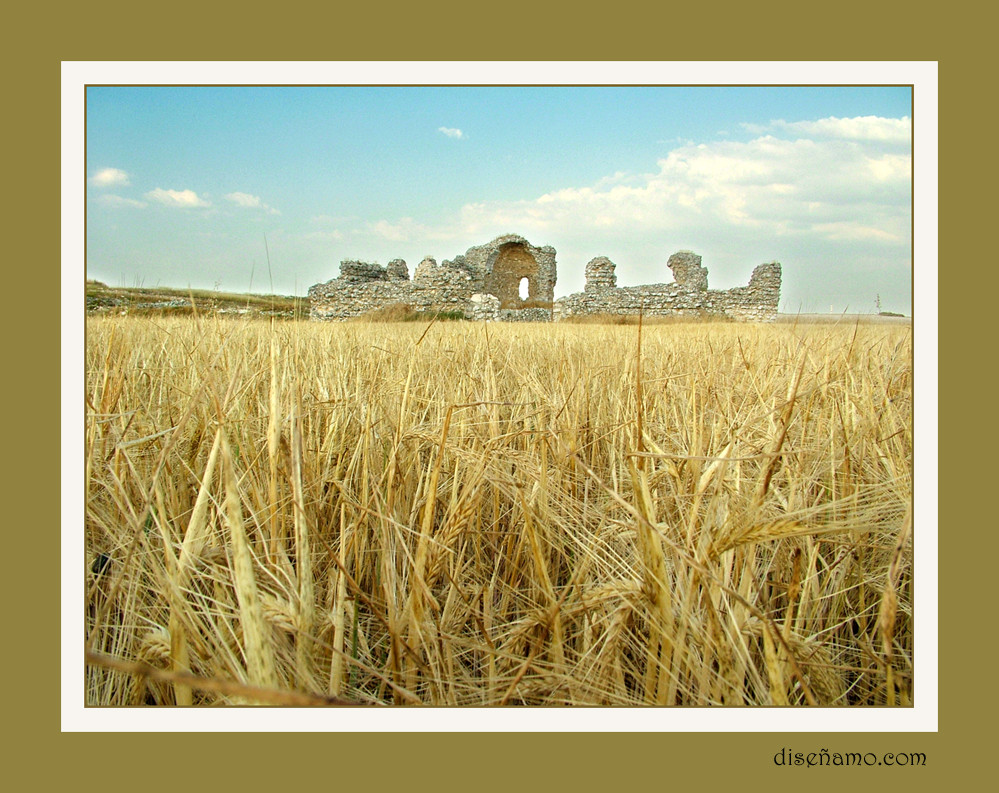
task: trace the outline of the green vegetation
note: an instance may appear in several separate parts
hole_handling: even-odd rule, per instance
[[[356,317],[351,318],[350,322],[418,322],[445,321],[465,321],[465,314],[461,311],[420,311],[407,304],[397,303],[388,306],[370,311]]]
[[[137,316],[185,316],[214,313],[258,316],[272,316],[278,318],[307,318],[309,313],[309,302],[307,298],[287,296],[231,293],[218,291],[165,288],[125,287],[110,287],[96,280],[87,280],[86,285],[86,308],[89,313],[122,312]]]
[[[580,325],[609,325],[646,326],[701,323],[724,324],[735,321],[725,317],[707,314],[693,315],[661,316],[640,316],[636,314],[600,314],[578,314],[567,317],[561,322]]]

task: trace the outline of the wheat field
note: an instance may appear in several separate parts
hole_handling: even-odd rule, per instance
[[[349,322],[283,322],[206,316],[161,319],[114,316],[87,319],[85,405],[85,569],[86,703],[91,706],[297,704],[473,706],[803,705],[822,706],[912,705],[912,326],[694,323],[616,325]]]

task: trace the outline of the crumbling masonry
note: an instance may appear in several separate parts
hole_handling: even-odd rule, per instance
[[[386,266],[351,260],[341,262],[339,277],[309,288],[312,318],[323,320],[343,319],[401,303],[417,311],[457,312],[472,320],[503,321],[548,321],[589,314],[643,314],[650,316],[720,317],[743,321],[771,322],[776,319],[781,283],[781,264],[774,262],[755,267],[748,286],[724,290],[708,290],[707,271],[701,264],[701,257],[687,250],[673,254],[667,261],[675,282],[629,287],[616,287],[615,264],[606,257],[593,258],[586,266],[584,292],[553,300],[556,277],[555,249],[550,246],[537,248],[519,235],[504,235],[441,264],[429,256],[417,266],[411,281],[406,263],[398,258]],[[521,298],[522,282],[526,280],[527,298]]]
[[[582,314],[644,314],[648,316],[713,317],[727,318],[739,321],[775,322],[780,297],[781,265],[776,262],[758,265],[753,272],[748,286],[724,290],[708,290],[707,269],[701,265],[701,257],[689,251],[680,251],[670,257],[666,265],[673,271],[674,282],[628,287],[616,287],[615,264],[605,257],[594,258],[586,265],[586,282],[584,292],[570,295],[555,301],[553,315],[556,320]]]

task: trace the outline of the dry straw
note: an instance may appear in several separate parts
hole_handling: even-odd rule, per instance
[[[589,705],[907,705],[912,703],[912,329],[898,326],[679,324],[273,323],[200,314],[192,318],[95,317],[88,320],[86,404],[87,702],[93,705],[176,704]]]

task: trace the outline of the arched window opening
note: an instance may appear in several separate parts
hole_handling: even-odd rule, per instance
[[[519,286],[519,296],[521,300],[527,300],[529,293],[529,280],[527,277],[523,277],[520,281]]]

